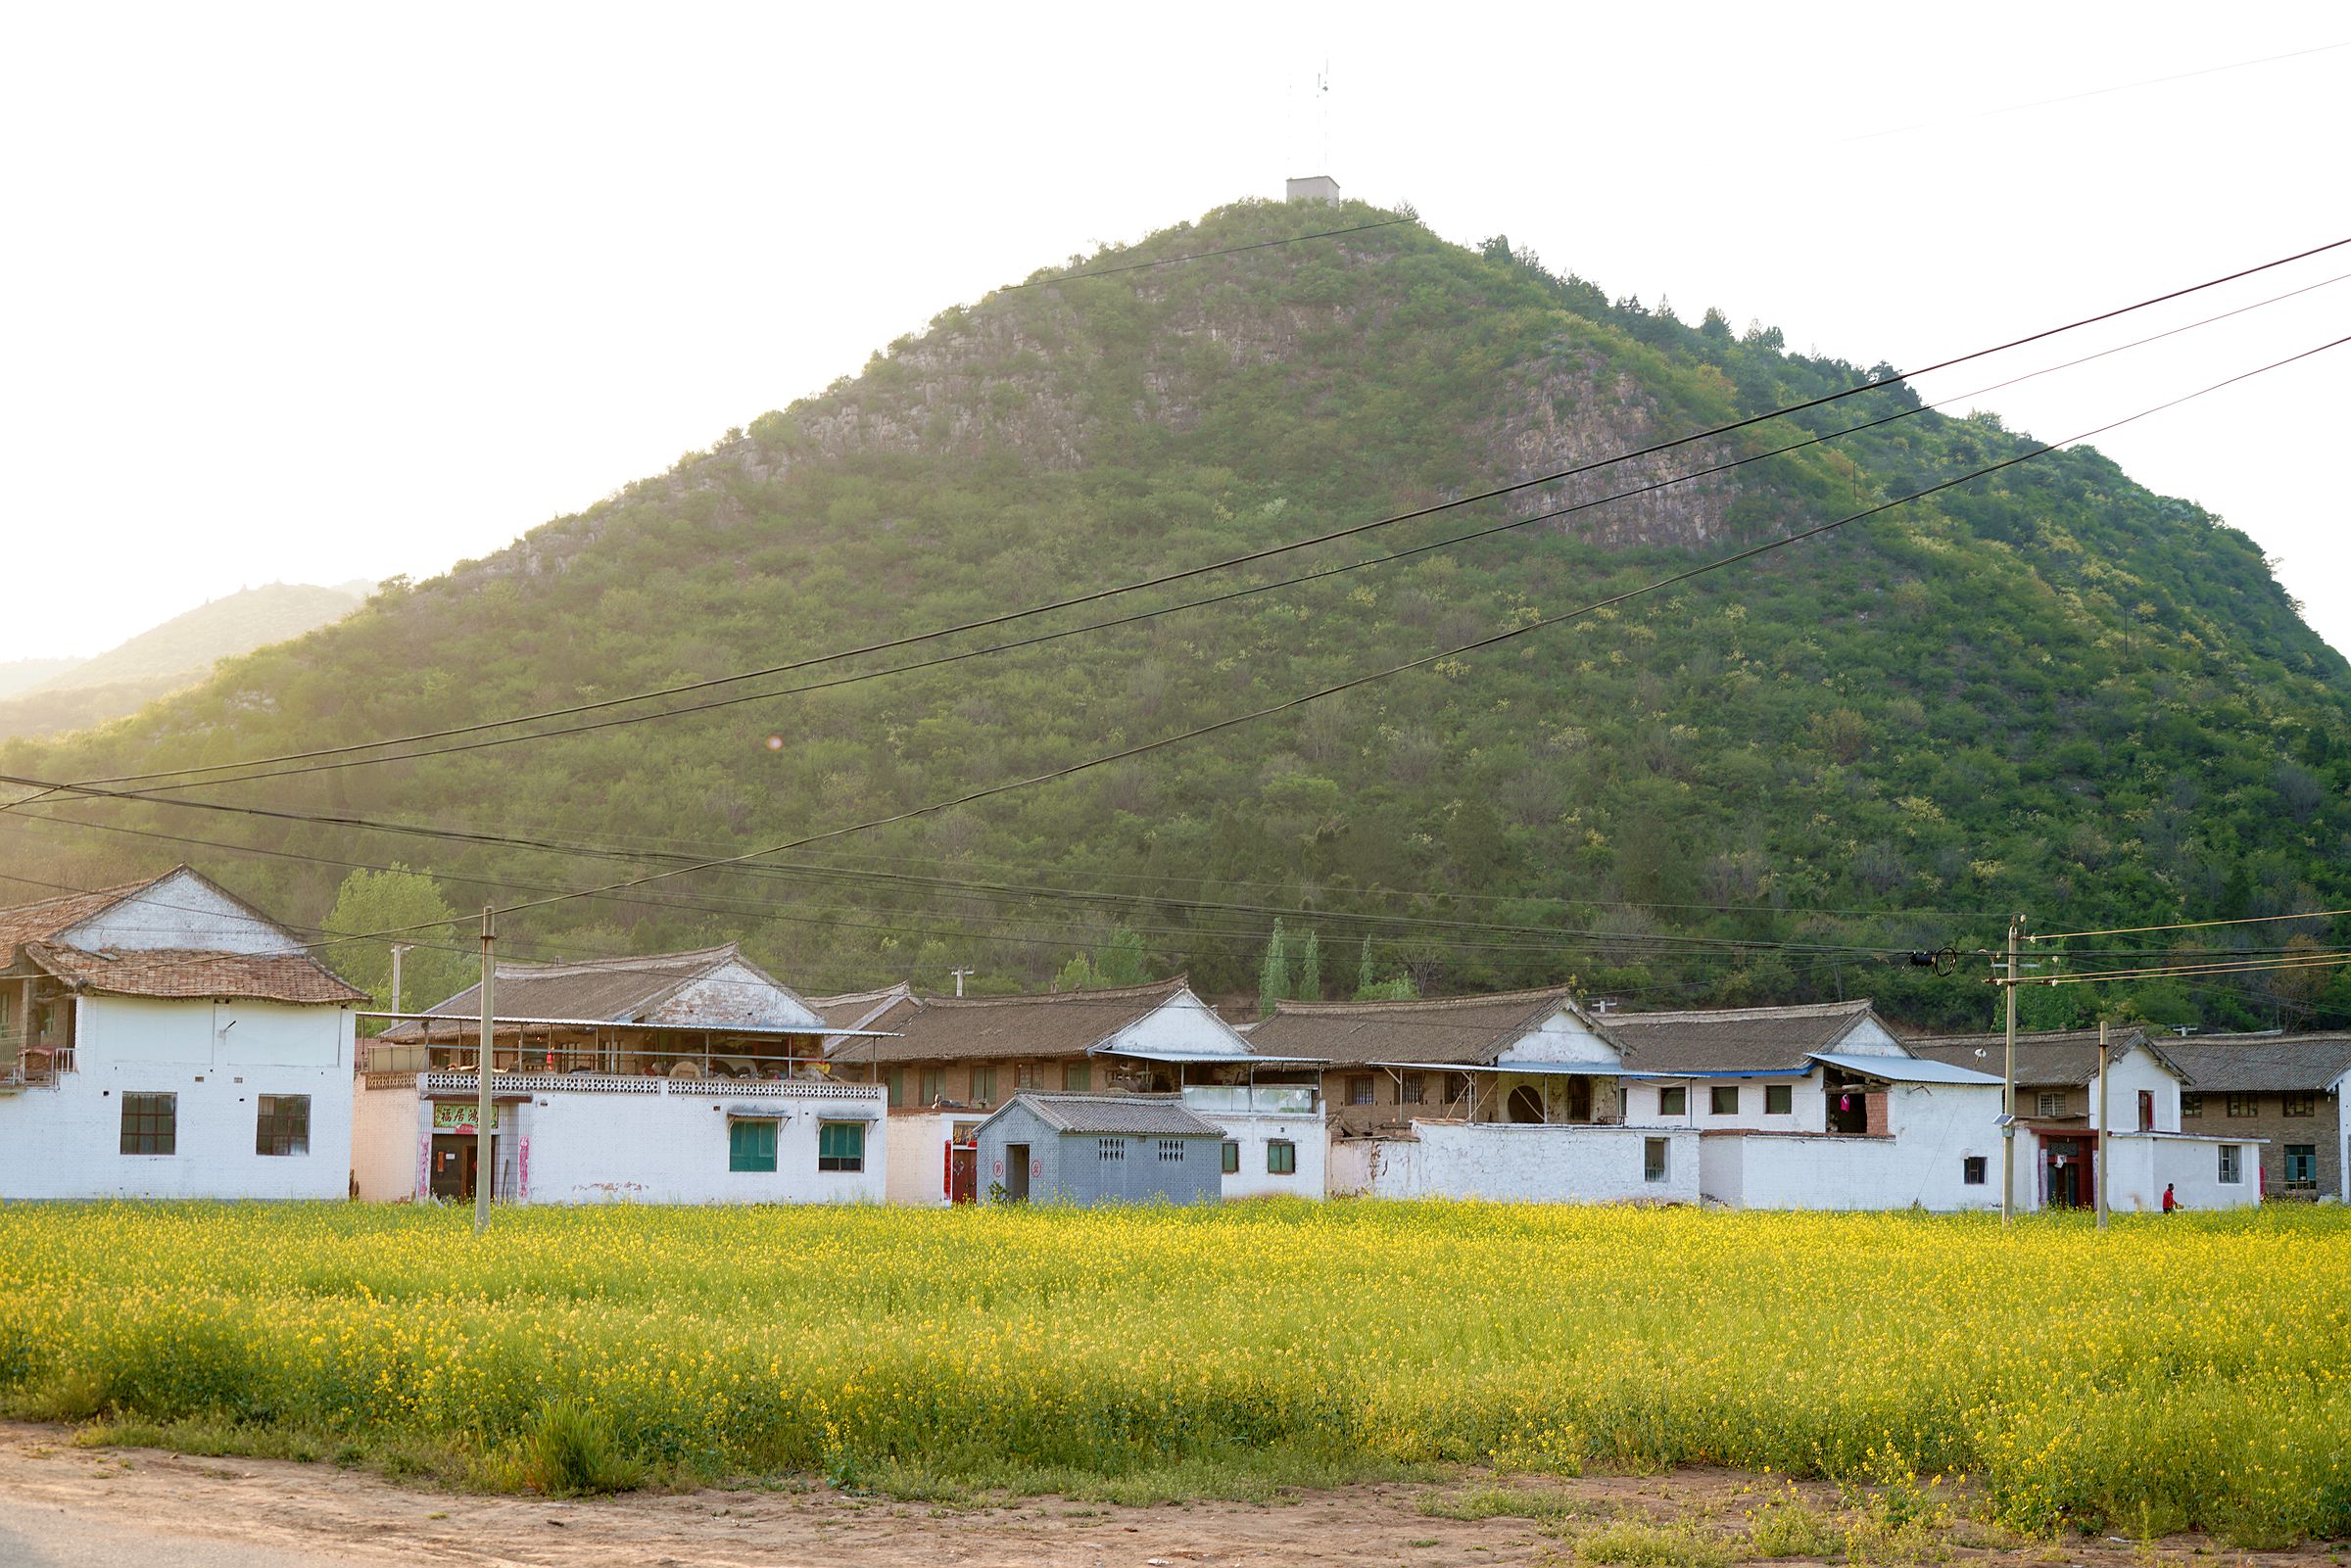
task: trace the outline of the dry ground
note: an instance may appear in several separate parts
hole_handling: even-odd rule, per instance
[[[1746,1514],[1768,1491],[1758,1478],[1718,1471],[1536,1482],[1471,1474],[1442,1485],[1387,1485],[1306,1493],[1271,1505],[1212,1501],[1136,1508],[1031,1497],[1001,1506],[952,1509],[838,1493],[816,1485],[636,1496],[575,1503],[415,1490],[325,1465],[77,1447],[69,1428],[0,1423],[0,1563],[212,1560],[343,1565],[380,1563],[578,1565],[925,1564],[1186,1567],[1201,1565],[1533,1564],[1590,1560],[1575,1540],[1623,1523],[1693,1527],[1681,1568],[1710,1568],[1742,1558]],[[1945,1529],[1923,1555],[1951,1561],[2181,1568],[2252,1562],[2323,1568],[2351,1562],[2339,1545],[2246,1554],[2195,1537],[2154,1542],[2017,1542],[1964,1521]],[[1802,1498],[1834,1525],[1843,1517],[1834,1488],[1805,1486]],[[1452,1517],[1523,1504],[1531,1516]],[[1670,1556],[1642,1560],[1637,1568],[1677,1568]]]

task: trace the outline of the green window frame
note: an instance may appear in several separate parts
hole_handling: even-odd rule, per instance
[[[903,1067],[893,1067],[887,1072],[888,1100],[888,1106],[893,1109],[902,1107],[905,1103],[905,1074]]]
[[[729,1123],[730,1172],[772,1173],[778,1169],[777,1143],[777,1121],[768,1119],[731,1119]]]
[[[2283,1180],[2290,1186],[2315,1185],[2317,1178],[2316,1144],[2288,1144],[2283,1147]]]
[[[1223,1174],[1237,1174],[1240,1168],[1240,1144],[1234,1141],[1226,1141],[1222,1144],[1221,1169]]]
[[[1793,1086],[1788,1084],[1767,1084],[1764,1089],[1765,1097],[1764,1114],[1769,1115],[1791,1115],[1793,1111]]]
[[[819,1122],[818,1169],[824,1172],[861,1172],[864,1165],[866,1128],[864,1122],[848,1121]]]
[[[975,1067],[970,1069],[970,1091],[972,1104],[992,1105],[995,1099],[997,1071],[993,1066]]]
[[[1294,1143],[1286,1140],[1272,1140],[1267,1144],[1267,1169],[1269,1174],[1285,1175],[1296,1174],[1296,1149]]]
[[[257,1104],[256,1154],[268,1157],[308,1156],[312,1098],[308,1095],[260,1095]]]
[[[1737,1084],[1713,1086],[1710,1091],[1709,1114],[1716,1116],[1737,1116],[1740,1109],[1740,1090]]]
[[[176,1094],[168,1092],[127,1092],[122,1097],[120,1152],[123,1155],[171,1156],[176,1152]]]
[[[945,1098],[945,1069],[941,1068],[926,1068],[921,1069],[919,1076],[918,1105],[925,1108],[933,1107]]]

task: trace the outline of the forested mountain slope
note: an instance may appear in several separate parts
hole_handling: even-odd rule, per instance
[[[1576,977],[1651,1004],[1868,995],[1918,1022],[1982,1022],[1991,1007],[1976,966],[1951,978],[1862,951],[1980,945],[2021,908],[2045,929],[2351,904],[2351,735],[2344,662],[2303,624],[2249,539],[2081,449],[2043,458],[1653,596],[1151,756],[783,857],[797,869],[672,879],[629,900],[559,903],[509,925],[552,949],[677,946],[732,934],[802,988],[942,976],[959,960],[994,983],[1037,983],[1117,919],[1141,931],[1151,964],[1217,990],[1248,987],[1275,908],[1320,933],[1327,979],[1375,935],[1374,967],[1446,991]],[[244,659],[107,733],[0,752],[14,775],[80,780],[314,748],[705,679],[988,615],[1452,499],[1870,380],[1870,371],[1784,353],[1778,332],[1654,313],[1490,243],[1481,255],[1407,225],[1084,279],[1043,272],[888,347],[858,377],[752,422],[660,475],[430,582],[392,585],[347,622]],[[1391,564],[982,659],[563,738],[185,791],[192,797],[649,850],[740,851],[888,814],[1175,732],[1580,605],[1712,555],[1913,491],[2035,445],[1991,419],[1926,412],[1820,447]],[[625,874],[617,863],[135,803],[38,810],[299,855],[431,869],[460,909],[505,887],[588,886]],[[1456,536],[1916,405],[1894,381],[1863,396],[1692,448],[1139,596],[1149,606]],[[320,919],[343,868],[123,836],[9,831],[7,859],[91,879],[181,853],[293,919]],[[1082,264],[1116,265],[1379,220],[1377,211],[1247,203]],[[2146,1017],[2248,1020],[2333,1000],[2325,974],[2131,991]],[[2032,992],[2029,1017],[2063,1020],[2096,1000],[2089,986]],[[987,890],[1043,883],[1124,896],[1076,902]],[[1032,621],[946,644],[974,648],[1041,629]],[[1042,622],[1071,626],[1130,608],[1124,599]],[[830,665],[758,684],[765,690],[842,673]]]

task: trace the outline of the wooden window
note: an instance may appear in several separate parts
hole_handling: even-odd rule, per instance
[[[1233,1141],[1224,1141],[1222,1146],[1222,1173],[1226,1174],[1236,1174],[1240,1167],[1240,1145]]]
[[[14,991],[0,991],[0,1032],[4,1032],[10,1027],[13,1018],[13,1009],[15,1001]]]
[[[777,1122],[763,1119],[730,1120],[729,1126],[730,1171],[773,1173],[777,1168]]]
[[[2063,1117],[2067,1113],[2067,1095],[2062,1091],[2043,1091],[2037,1096],[2037,1115],[2044,1118]]]
[[[1425,1099],[1425,1081],[1423,1075],[1415,1073],[1405,1075],[1401,1081],[1401,1094],[1403,1103],[1415,1104],[1423,1104]]]
[[[2280,1113],[2283,1117],[2306,1117],[2315,1116],[2315,1095],[2308,1093],[2290,1093],[2281,1096]]]
[[[1471,1092],[1471,1079],[1468,1073],[1450,1073],[1445,1076],[1445,1099],[1448,1104],[1469,1099]]]
[[[2286,1186],[2294,1188],[2315,1187],[2317,1178],[2316,1146],[2311,1144],[2288,1144],[2283,1147],[2283,1179]]]
[[[176,1132],[176,1096],[172,1093],[125,1093],[122,1098],[120,1153],[126,1155],[149,1155],[169,1156],[175,1154]]]
[[[890,1108],[899,1108],[905,1104],[905,1076],[903,1068],[893,1068],[888,1070],[886,1081],[888,1088],[888,1103]]]
[[[1346,1080],[1346,1103],[1350,1106],[1369,1106],[1375,1104],[1375,1079],[1369,1075],[1351,1075]]]
[[[309,1152],[311,1097],[307,1095],[261,1095],[258,1100],[256,1151],[258,1155],[277,1157],[306,1156]]]
[[[1668,1140],[1659,1136],[1644,1139],[1644,1178],[1646,1182],[1662,1183],[1668,1179]]]
[[[919,1074],[918,1104],[924,1107],[932,1107],[944,1098],[945,1073],[943,1068],[924,1068]]]
[[[2242,1184],[2241,1146],[2225,1144],[2218,1148],[2218,1180],[2221,1184],[2230,1185]]]
[[[1157,1140],[1157,1148],[1158,1158],[1161,1163],[1180,1163],[1184,1157],[1184,1147],[1183,1140],[1179,1138],[1162,1138]]]
[[[2257,1095],[2249,1093],[2231,1093],[2227,1099],[2227,1117],[2234,1118],[2248,1118],[2259,1116],[2259,1101]]]
[[[1032,1063],[1019,1063],[1014,1066],[1014,1084],[1016,1091],[1034,1090],[1037,1086],[1036,1065]]]
[[[1671,1086],[1658,1089],[1658,1114],[1662,1116],[1683,1116],[1687,1114],[1688,1090],[1686,1086]]]
[[[991,1105],[995,1099],[996,1069],[993,1066],[973,1068],[970,1072],[971,1098],[973,1103],[981,1105]]]
[[[1108,1163],[1123,1163],[1126,1156],[1126,1140],[1122,1137],[1097,1137],[1097,1162]]]
[[[860,1172],[863,1168],[866,1129],[862,1122],[819,1122],[819,1171]]]
[[[1793,1111],[1793,1086],[1786,1084],[1770,1084],[1765,1086],[1765,1105],[1764,1110],[1766,1115],[1791,1115]]]
[[[54,1006],[48,1003],[39,1003],[32,1010],[32,1037],[37,1040],[45,1040],[51,1035],[55,1021]]]
[[[1737,1116],[1740,1108],[1740,1088],[1736,1085],[1717,1085],[1710,1089],[1710,1114],[1716,1116]]]
[[[1269,1141],[1267,1148],[1267,1169],[1270,1174],[1294,1174],[1296,1170],[1296,1151],[1294,1143],[1284,1140]]]
[[[2183,1092],[2181,1096],[2181,1114],[2183,1117],[2200,1117],[2203,1114],[2203,1096],[2199,1093],[2189,1093]]]
[[[1984,1156],[1969,1156],[1963,1158],[1963,1184],[1973,1186],[1985,1185],[1987,1181],[1988,1161]]]
[[[1065,1064],[1063,1070],[1063,1089],[1067,1092],[1090,1092],[1091,1084],[1090,1063],[1074,1062]]]

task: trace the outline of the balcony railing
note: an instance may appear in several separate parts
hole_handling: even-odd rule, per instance
[[[71,1044],[26,1044],[23,1035],[0,1035],[0,1092],[12,1092],[30,1087],[54,1087],[61,1074],[74,1071],[74,1051]]]
[[[1309,1085],[1186,1085],[1182,1091],[1183,1103],[1194,1111],[1239,1113],[1250,1112],[1303,1114],[1315,1112],[1319,1107],[1319,1090]]]

